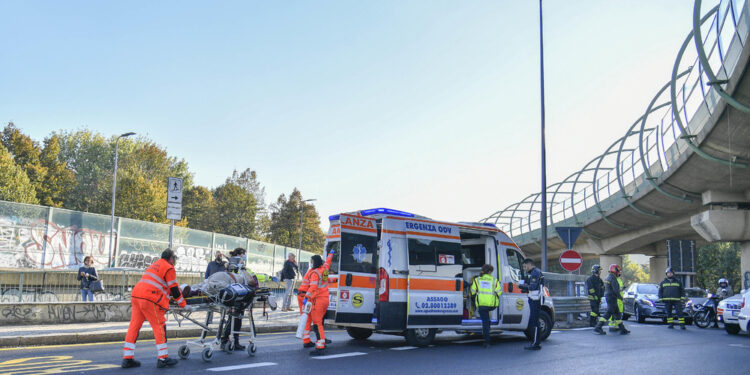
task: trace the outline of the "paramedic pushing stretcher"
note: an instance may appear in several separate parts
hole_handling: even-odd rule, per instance
[[[140,362],[133,359],[134,357],[135,344],[144,320],[148,321],[152,328],[154,335],[157,351],[157,368],[174,366],[179,361],[168,357],[168,352],[166,340],[166,319],[165,314],[169,307],[169,301],[170,295],[180,307],[184,308],[187,304],[180,292],[176,279],[176,273],[174,267],[177,258],[171,249],[166,249],[161,253],[161,258],[152,264],[144,273],[142,277],[132,290],[131,299],[132,309],[130,322],[123,349],[123,360],[121,366],[123,368],[140,367]]]

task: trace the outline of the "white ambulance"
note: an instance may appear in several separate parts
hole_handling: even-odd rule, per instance
[[[336,249],[330,273],[330,304],[326,316],[326,323],[346,328],[349,335],[355,339],[366,339],[374,332],[403,335],[411,346],[425,346],[431,343],[437,332],[447,330],[461,332],[481,331],[481,321],[472,305],[469,290],[473,278],[479,275],[481,266],[487,263],[495,267],[494,276],[499,278],[503,285],[500,306],[491,313],[491,328],[492,332],[507,331],[523,331],[529,336],[527,329],[529,316],[528,297],[518,286],[524,275],[521,267],[524,257],[518,246],[504,233],[491,224],[441,222],[409,213],[385,208],[378,208],[329,216],[330,226],[326,242],[326,253]],[[543,340],[549,336],[554,322],[554,307],[547,288],[539,320]]]

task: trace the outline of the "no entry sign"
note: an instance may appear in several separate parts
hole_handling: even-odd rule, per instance
[[[582,264],[582,259],[581,255],[577,252],[572,250],[565,250],[560,256],[559,260],[562,268],[570,272],[574,272],[580,268]]]

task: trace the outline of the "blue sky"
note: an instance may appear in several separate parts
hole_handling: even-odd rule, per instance
[[[321,218],[340,211],[386,206],[451,221],[479,219],[539,190],[539,127],[538,4],[534,1],[158,1],[0,1],[0,122],[12,121],[39,141],[54,130],[85,128],[108,135],[132,131],[149,136],[172,154],[187,160],[198,184],[216,187],[235,169],[254,168],[268,192],[267,203],[297,186],[306,198],[316,198]],[[553,183],[572,173],[622,135],[670,75],[676,52],[691,26],[692,1],[678,0],[645,1],[549,0],[545,2],[545,48],[548,160],[548,182]]]

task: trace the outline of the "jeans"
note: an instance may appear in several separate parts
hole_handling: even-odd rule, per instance
[[[82,302],[83,301],[93,301],[93,293],[91,290],[87,289],[81,289]]]
[[[285,296],[283,301],[282,310],[290,308],[295,280],[293,279],[287,279],[285,280],[284,280],[286,284]]]
[[[486,306],[478,306],[478,312],[480,317],[482,321],[482,329],[485,343],[489,344],[491,340],[490,335],[490,312],[497,308]]]

